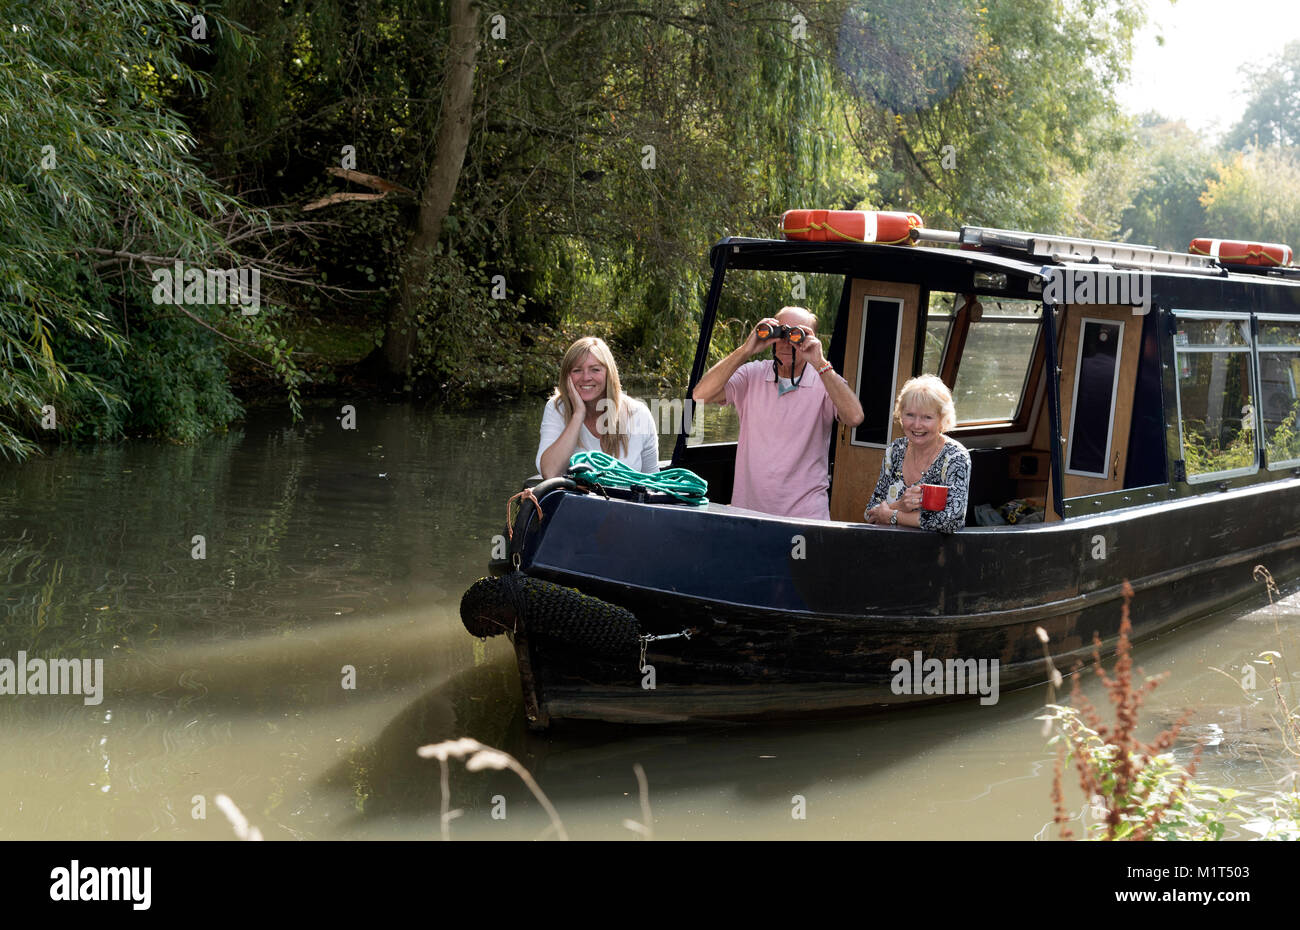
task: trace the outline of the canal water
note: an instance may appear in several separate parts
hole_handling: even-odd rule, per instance
[[[456,614],[460,595],[484,571],[510,495],[533,469],[541,400],[482,411],[450,412],[355,401],[355,429],[346,429],[342,404],[316,404],[296,426],[279,410],[254,411],[240,427],[189,446],[139,442],[54,453],[0,466],[0,658],[102,660],[102,694],[0,694],[0,837],[11,839],[228,839],[234,833],[213,799],[228,795],[267,839],[435,839],[441,834],[440,764],[416,756],[420,745],[467,736],[512,754],[536,777],[572,839],[634,839],[643,816],[634,765],[643,767],[655,839],[1049,839],[1054,755],[1042,733],[1043,688],[1002,695],[997,705],[959,704],[835,722],[635,729],[591,725],[537,736],[526,731],[512,651],[503,636],[483,643],[466,634]],[[1198,780],[1244,790],[1269,788],[1295,765],[1282,748],[1264,666],[1253,693],[1240,686],[1243,663],[1277,648],[1300,665],[1296,601],[1218,615],[1139,646],[1135,658],[1148,674],[1169,673],[1142,710],[1148,736],[1190,707],[1195,715],[1176,753],[1187,762],[1196,736],[1205,742]],[[469,772],[456,760],[447,767],[453,840],[531,839],[547,833],[550,820],[519,777],[508,771]],[[1091,674],[1084,691],[1099,708],[1110,706]]]

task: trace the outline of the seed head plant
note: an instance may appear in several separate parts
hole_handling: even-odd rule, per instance
[[[1063,778],[1067,761],[1073,760],[1084,795],[1093,799],[1099,814],[1099,829],[1103,839],[1150,839],[1174,813],[1180,821],[1193,787],[1190,780],[1200,759],[1200,745],[1186,770],[1175,764],[1170,751],[1189,714],[1185,712],[1174,724],[1147,743],[1137,739],[1141,704],[1163,678],[1146,678],[1135,684],[1130,638],[1131,626],[1129,606],[1134,592],[1126,581],[1113,675],[1107,672],[1101,662],[1101,638],[1094,634],[1094,671],[1104,686],[1115,711],[1115,722],[1108,726],[1080,688],[1080,675],[1074,675],[1070,706],[1049,704],[1048,720],[1057,722],[1061,732],[1052,740],[1059,747],[1052,792],[1055,822],[1060,825],[1062,839],[1071,838],[1064,801]]]

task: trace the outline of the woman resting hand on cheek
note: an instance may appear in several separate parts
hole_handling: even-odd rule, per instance
[[[658,439],[653,418],[645,404],[622,393],[616,364],[606,343],[597,337],[584,337],[571,345],[562,359],[556,389],[545,405],[536,464],[543,480],[566,473],[572,455],[578,451],[604,451],[637,471],[651,473],[658,471]]]

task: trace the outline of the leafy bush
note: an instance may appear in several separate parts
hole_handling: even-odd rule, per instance
[[[1287,415],[1266,439],[1266,455],[1269,463],[1290,461],[1300,458],[1300,435],[1296,428],[1297,413],[1300,409],[1300,401],[1297,401],[1291,408]]]

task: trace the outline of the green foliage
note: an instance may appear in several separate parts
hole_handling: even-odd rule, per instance
[[[484,261],[471,265],[462,254],[441,254],[426,285],[424,309],[417,314],[418,349],[413,364],[413,376],[436,383],[440,388],[474,395],[492,391],[517,393],[541,390],[554,381],[554,368],[563,350],[551,333],[531,332],[518,324],[524,303],[521,297],[493,299],[494,282]]]
[[[1236,154],[1217,164],[1200,199],[1205,209],[1207,224],[1215,237],[1241,240],[1300,244],[1300,158],[1293,150],[1271,148]]]
[[[1220,437],[1211,431],[1203,420],[1184,419],[1182,423],[1183,449],[1187,472],[1190,476],[1252,466],[1256,460],[1254,431],[1242,429],[1237,430],[1225,444]]]
[[[1264,839],[1300,839],[1300,789],[1274,790],[1253,801],[1249,792],[1194,783],[1192,779],[1199,760],[1199,745],[1189,766],[1178,764],[1171,749],[1190,711],[1147,744],[1137,738],[1142,703],[1159,682],[1158,677],[1135,682],[1131,651],[1129,606],[1134,593],[1126,581],[1113,675],[1107,673],[1100,663],[1100,639],[1094,634],[1094,669],[1115,709],[1115,724],[1105,725],[1089,701],[1083,696],[1077,675],[1073,681],[1072,706],[1048,703],[1044,734],[1056,731],[1048,743],[1057,747],[1057,759],[1051,794],[1062,839],[1072,837],[1064,796],[1063,775],[1067,763],[1073,763],[1095,819],[1086,827],[1092,838],[1110,840],[1217,840],[1225,838],[1229,826],[1235,823]],[[1276,590],[1266,570],[1256,567],[1256,578],[1262,570],[1272,593]],[[1049,642],[1045,633],[1039,630],[1043,643]],[[1048,667],[1056,674],[1048,653]]]
[[[1121,223],[1128,231],[1127,238],[1131,241],[1173,251],[1185,251],[1192,239],[1209,234],[1205,209],[1200,199],[1214,170],[1215,155],[1211,147],[1182,123],[1168,123],[1150,116],[1138,133],[1136,148],[1140,155],[1143,177],[1132,194],[1131,205],[1123,212]]]
[[[1179,249],[1199,233],[1299,242],[1300,174],[1282,148],[1222,161],[1184,129],[1147,122],[1137,136],[1114,104],[1143,8],[1117,0],[759,0],[744,4],[600,0],[559,9],[546,0],[511,0],[500,7],[506,35],[498,38],[483,8],[470,139],[416,326],[415,382],[443,394],[530,391],[549,383],[558,354],[573,336],[599,333],[612,344],[626,371],[684,380],[709,279],[705,249],[724,234],[774,236],[781,211],[796,206],[916,209],[932,227],[977,223],[1104,237],[1121,235]],[[316,214],[334,225],[307,235],[268,231],[271,221],[350,184],[325,172],[353,146],[357,170],[420,192],[432,161],[448,47],[447,4],[410,0],[226,0],[219,10],[166,0],[9,2],[0,52],[0,342],[0,451],[29,449],[44,405],[56,406],[63,435],[110,436],[125,431],[187,438],[238,415],[225,365],[246,352],[296,400],[302,378],[275,308],[251,318],[206,307],[160,310],[145,299],[149,260],[228,268],[273,256],[307,269],[324,288],[276,294],[273,302],[358,333],[379,328],[393,306],[416,215],[413,198],[396,190],[379,202],[335,204]],[[837,284],[810,282],[804,300],[770,285],[738,284],[720,319],[738,330],[788,302],[812,306],[828,335],[838,300]],[[1258,126],[1284,127],[1293,79],[1284,59],[1257,75]],[[190,17],[206,16],[208,38],[191,38]],[[491,299],[495,275],[506,279],[506,300]],[[42,168],[43,146],[52,145],[58,167]]]
[[[858,148],[881,173],[881,206],[915,209],[932,226],[951,228],[966,223],[1075,234],[1110,225],[1112,219],[1095,217],[1098,204],[1081,202],[1082,191],[1071,179],[1128,142],[1128,124],[1119,114],[1113,92],[1127,74],[1133,34],[1144,18],[1144,8],[1118,0],[997,0],[915,4],[894,0],[870,8],[900,6],[906,11],[933,6],[942,28],[920,32],[913,42],[894,48],[886,31],[881,53],[870,59],[877,67],[898,68],[895,62],[926,60],[948,47],[944,33],[959,27],[969,36],[959,80],[948,94],[927,96],[928,105],[910,112],[879,94],[859,99]]]
[[[1151,756],[1138,755],[1130,761],[1141,771],[1131,790],[1133,796],[1119,825],[1109,837],[1107,823],[1100,817],[1088,825],[1089,834],[1095,839],[1216,840],[1224,839],[1230,826],[1237,826],[1263,840],[1300,840],[1300,792],[1281,790],[1258,793],[1192,782],[1189,770],[1177,762],[1171,752]],[[1117,749],[1082,721],[1078,709],[1049,703],[1046,717],[1058,731],[1048,745],[1064,745],[1067,759],[1090,767],[1098,771],[1102,806],[1123,802],[1125,798],[1116,798],[1118,765]],[[1142,831],[1142,826],[1152,820],[1148,833]]]
[[[1269,463],[1292,461],[1300,458],[1300,434],[1297,430],[1296,418],[1300,410],[1300,399],[1292,404],[1288,413],[1266,438],[1266,456]]]
[[[234,267],[242,263],[227,242],[232,220],[260,221],[208,178],[190,154],[195,143],[170,100],[206,88],[205,76],[191,64],[207,55],[203,41],[191,37],[193,5],[165,0],[50,0],[7,4],[0,57],[0,125],[0,343],[0,454],[21,456],[32,449],[32,436],[75,435],[110,436],[130,427],[181,438],[224,423],[239,411],[224,383],[224,364],[209,337],[149,324],[131,330],[131,313],[157,315],[159,308],[150,304],[149,267],[178,259],[203,267]],[[268,355],[281,348],[265,320],[204,306],[189,312],[192,327],[203,322]],[[210,34],[234,34],[230,23],[213,10],[203,11]],[[42,408],[56,411],[59,433],[41,431]],[[292,383],[294,365],[282,358],[277,372]]]
[[[67,434],[76,439],[107,439],[122,434],[148,435],[189,442],[213,430],[221,429],[243,412],[232,393],[220,340],[185,317],[171,316],[159,317],[141,309],[138,324],[130,329],[128,365],[97,341],[75,338],[63,341],[61,360],[106,386],[113,396],[131,401],[112,405],[97,415],[83,418],[68,425]]]

